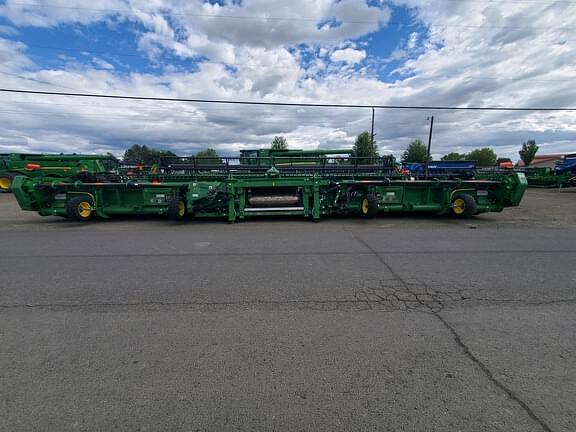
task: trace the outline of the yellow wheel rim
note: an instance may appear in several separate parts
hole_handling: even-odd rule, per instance
[[[362,210],[363,214],[367,214],[369,209],[369,202],[367,198],[364,198],[362,202]]]
[[[458,198],[454,200],[453,205],[453,210],[456,215],[460,215],[464,213],[466,205],[464,200],[460,198]]]
[[[181,218],[182,217],[185,215],[186,209],[184,202],[180,201],[178,204],[178,214]]]
[[[0,189],[6,190],[10,189],[11,185],[11,180],[8,178],[2,177],[4,178],[0,178]]]
[[[79,203],[78,208],[78,214],[83,218],[89,218],[92,212],[91,204],[87,201],[83,201]]]

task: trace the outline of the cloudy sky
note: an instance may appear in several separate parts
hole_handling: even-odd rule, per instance
[[[5,0],[0,2],[0,88],[202,99],[375,105],[576,107],[576,1],[528,0],[277,0]],[[110,152],[121,155],[126,147],[136,143],[172,150],[184,156],[209,146],[232,156],[238,149],[268,146],[275,135],[285,135],[291,148],[341,148],[353,145],[355,136],[370,127],[370,109],[300,108],[94,99],[0,93],[0,152]],[[465,152],[480,146],[492,146],[500,156],[518,158],[517,151],[523,141],[536,138],[542,153],[576,151],[576,111],[535,112],[420,111],[408,110],[376,110],[376,139],[381,152],[399,155],[413,138],[427,139],[428,116],[435,115],[433,154],[437,157],[451,151]]]

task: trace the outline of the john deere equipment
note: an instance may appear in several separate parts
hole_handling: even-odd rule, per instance
[[[108,155],[51,154],[4,154],[0,156],[0,190],[9,191],[16,176],[22,176],[36,178],[42,177],[55,178],[66,178],[78,180],[94,180],[101,175],[106,175],[118,171],[119,163],[115,157]]]
[[[475,177],[476,173],[476,161],[432,161],[428,163],[406,163],[402,164],[402,168],[405,172],[417,177],[423,177],[430,176],[435,177],[439,176],[443,177],[452,178],[471,179]]]
[[[565,187],[576,186],[576,157],[568,157],[557,163],[554,168],[544,167],[529,167],[523,169],[526,176],[529,186],[534,187]]]
[[[351,149],[327,150],[291,150],[258,149],[254,150],[240,150],[240,163],[244,165],[256,165],[261,164],[265,166],[273,165],[278,166],[284,164],[288,164],[292,165],[297,164],[303,165],[310,164],[321,164],[325,161],[327,156],[332,155],[344,155],[351,156],[353,152]]]
[[[9,171],[9,164],[10,154],[0,154],[0,192],[6,192],[10,191],[11,187],[12,180],[12,176]]]
[[[14,194],[22,209],[36,211],[41,215],[57,215],[83,221],[96,217],[107,218],[117,214],[161,214],[179,220],[187,216],[224,218],[230,222],[262,215],[298,215],[316,221],[326,215],[359,215],[370,219],[380,213],[397,212],[431,212],[438,215],[450,213],[462,217],[488,212],[500,212],[506,207],[518,205],[527,187],[526,179],[522,173],[493,174],[489,179],[465,179],[442,175],[413,177],[399,172],[394,157],[364,158],[350,157],[350,150],[312,152],[292,151],[262,156],[261,152],[243,151],[240,157],[205,158],[191,157],[164,157],[159,167],[140,175],[120,173],[113,175],[103,175],[96,181],[69,177],[57,178],[48,173],[39,177],[16,177],[13,186]]]

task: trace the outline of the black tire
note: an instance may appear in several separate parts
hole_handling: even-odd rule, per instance
[[[468,194],[458,194],[453,197],[451,205],[453,215],[466,218],[472,216],[477,213],[478,209],[476,202],[472,196]]]
[[[366,218],[373,218],[377,216],[378,210],[378,201],[376,195],[370,193],[365,195],[362,199],[360,209],[362,216]]]
[[[186,203],[180,198],[172,198],[168,204],[168,216],[173,220],[179,221],[185,218],[187,212],[186,207]]]
[[[88,221],[94,217],[94,201],[90,196],[86,195],[82,195],[80,196],[76,196],[67,201],[67,214],[68,218],[79,221]]]

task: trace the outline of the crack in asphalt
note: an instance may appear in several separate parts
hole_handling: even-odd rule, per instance
[[[506,394],[509,398],[517,403],[528,416],[542,428],[545,432],[553,432],[550,426],[541,418],[536,414],[528,404],[521,399],[521,397],[503,383],[497,379],[487,366],[477,357],[463,341],[461,337],[456,330],[440,313],[444,307],[444,303],[436,291],[431,294],[426,292],[427,297],[423,298],[418,292],[414,292],[410,284],[405,282],[403,278],[384,260],[380,254],[354,232],[350,231],[351,235],[360,243],[366,247],[391,274],[401,287],[403,287],[410,297],[403,302],[406,304],[416,304],[423,309],[418,311],[428,313],[436,317],[439,321],[451,334],[456,343],[467,358],[475,364],[485,375],[490,382]],[[456,290],[452,292],[448,292],[448,295],[462,295],[461,290]],[[398,297],[397,292],[393,292],[389,295]]]
[[[537,415],[527,403],[522,400],[520,396],[495,377],[486,364],[473,354],[466,344],[462,340],[460,336],[456,331],[453,326],[448,323],[439,313],[435,314],[435,315],[445,327],[449,330],[458,346],[460,347],[466,356],[476,364],[493,384],[504,392],[510,399],[515,401],[526,413],[529,417],[541,426],[544,431],[549,432],[553,432],[552,428],[542,419]]]
[[[256,301],[220,302],[166,302],[160,301],[112,303],[56,303],[34,304],[0,304],[0,310],[21,310],[38,309],[67,311],[84,310],[99,312],[108,312],[122,310],[130,311],[136,309],[164,311],[180,310],[208,312],[233,311],[297,311],[301,310],[324,311],[354,311],[377,310],[383,312],[394,312],[398,309],[390,310],[381,305],[367,304],[367,300],[317,300],[271,301],[260,300]]]
[[[456,302],[470,299],[464,295],[464,290],[455,288],[451,290],[443,289],[444,290],[435,289],[417,280],[410,282],[406,280],[400,280],[395,277],[391,279],[377,280],[370,280],[364,281],[363,286],[360,293],[372,302],[384,305],[391,309],[412,312],[435,313],[443,309],[445,302]]]
[[[394,278],[361,281],[361,286],[353,295],[345,298],[298,300],[267,300],[261,299],[230,301],[197,300],[183,301],[171,301],[155,300],[131,302],[63,302],[41,303],[0,303],[0,311],[37,309],[70,311],[81,310],[104,312],[123,310],[137,311],[141,309],[162,311],[183,310],[212,312],[231,311],[338,311],[415,312],[429,314],[438,314],[448,305],[457,303],[474,301],[491,304],[547,305],[556,304],[567,304],[576,302],[576,297],[563,299],[535,300],[477,297],[466,293],[471,288],[448,287],[444,284],[433,284],[416,279],[399,279],[397,274]]]
[[[363,282],[363,287],[356,293],[356,298],[379,304],[391,310],[398,310],[410,312],[430,312],[437,313],[441,311],[449,304],[474,301],[483,303],[498,304],[543,305],[576,303],[576,297],[542,300],[533,300],[506,298],[479,297],[467,293],[482,288],[478,286],[472,288],[469,286],[465,289],[457,287],[448,287],[444,284],[433,284],[416,279],[403,278],[401,281],[394,277],[389,279],[367,280]]]
[[[467,301],[479,301],[487,303],[511,303],[527,305],[544,305],[576,302],[576,298],[542,301],[526,301],[511,299],[496,299],[472,297],[466,296],[461,289],[447,290],[438,290],[424,284],[405,284],[411,288],[396,286],[401,282],[388,280],[382,280],[379,288],[372,287],[375,281],[365,281],[363,288],[357,291],[353,300],[338,299],[326,300],[253,300],[224,302],[220,301],[187,301],[175,302],[171,301],[109,302],[74,303],[70,302],[48,303],[12,303],[0,304],[0,311],[27,310],[73,311],[78,310],[98,312],[109,312],[142,310],[155,311],[166,311],[181,310],[207,312],[238,311],[341,311],[354,312],[365,311],[388,312],[415,312],[429,314],[437,314],[445,308],[446,304]]]

